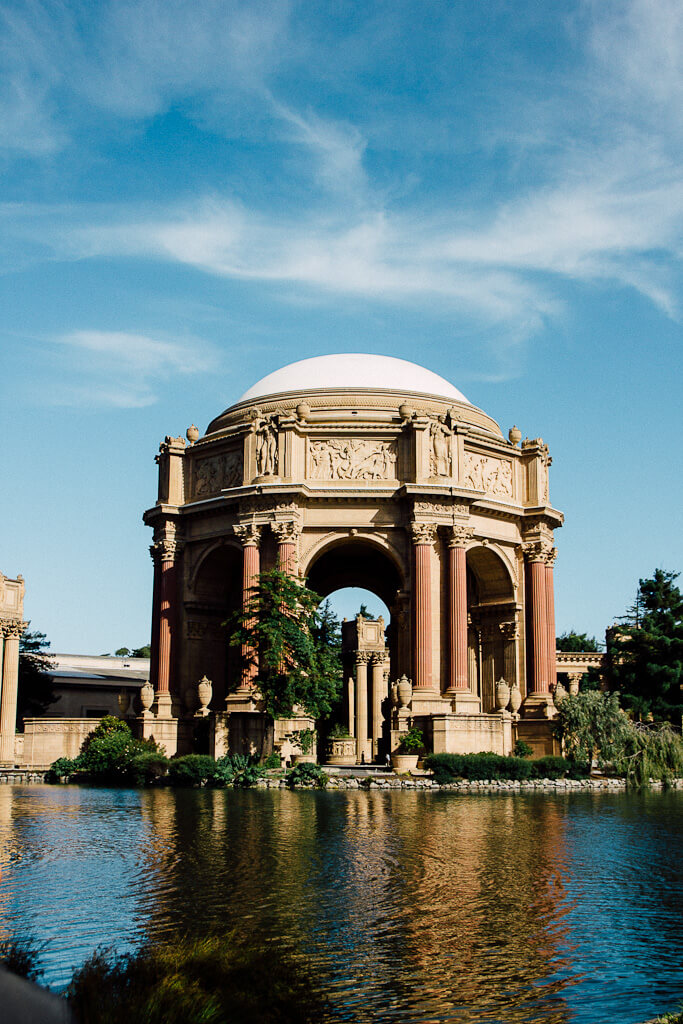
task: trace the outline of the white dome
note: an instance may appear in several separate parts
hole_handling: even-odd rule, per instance
[[[471,405],[463,394],[444,378],[429,370],[409,361],[393,357],[367,354],[347,353],[314,357],[292,363],[262,378],[241,396],[238,403],[276,394],[295,392],[309,392],[317,390],[340,389],[364,390],[371,389],[436,396]]]

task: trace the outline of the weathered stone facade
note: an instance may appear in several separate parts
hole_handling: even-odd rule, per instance
[[[548,750],[554,668],[553,531],[562,524],[562,515],[549,504],[549,450],[540,438],[523,441],[515,428],[506,440],[496,422],[443,381],[442,395],[422,392],[408,371],[401,387],[382,388],[380,378],[337,387],[329,374],[313,381],[303,373],[301,387],[259,392],[258,386],[211,422],[204,437],[192,426],[185,438],[168,436],[160,447],[158,501],[143,516],[153,531],[154,586],[152,644],[153,721],[144,727],[172,751],[193,747],[196,683],[206,674],[214,684],[210,708],[216,715],[259,714],[253,677],[236,678],[238,661],[228,647],[222,622],[241,603],[254,575],[278,563],[308,579],[310,586],[324,596],[344,586],[361,586],[378,594],[391,610],[385,697],[390,698],[390,681],[405,675],[413,684],[407,720],[423,725],[435,749],[496,749],[507,753],[518,725],[514,705],[521,701],[525,735],[540,753]],[[510,712],[500,705],[499,679],[508,684]],[[378,755],[377,736],[368,735],[368,751]]]

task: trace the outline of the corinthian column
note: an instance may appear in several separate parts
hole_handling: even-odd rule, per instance
[[[293,521],[277,521],[271,522],[271,529],[278,542],[278,565],[282,572],[292,575],[295,571],[297,538],[301,531],[298,522]]]
[[[547,642],[548,648],[548,686],[554,688],[557,681],[556,648],[555,616],[554,601],[554,565],[557,553],[554,547],[546,556],[545,573],[546,607],[546,615],[548,638]]]
[[[368,738],[368,693],[367,666],[370,656],[368,652],[356,651],[356,698],[355,702],[356,740],[357,762],[370,760],[370,744]]]
[[[177,623],[177,572],[176,559],[183,545],[172,536],[164,536],[155,541],[150,550],[155,563],[153,626],[153,635],[152,640],[156,664],[153,669],[156,686],[157,711],[162,717],[171,715],[171,692],[173,652]]]
[[[234,532],[243,545],[242,607],[245,612],[249,609],[252,597],[251,590],[255,583],[260,571],[260,552],[259,547],[262,527],[251,523],[234,525]],[[239,689],[243,691],[251,690],[258,675],[258,665],[255,653],[248,645],[242,645],[242,654],[244,666]],[[245,625],[252,626],[254,620],[250,619]]]
[[[18,620],[2,623],[2,631],[4,635],[4,653],[2,665],[2,690],[0,698],[0,764],[15,765],[15,746],[19,653],[19,637],[28,624]]]
[[[541,543],[529,543],[525,548],[527,563],[527,597],[530,631],[531,675],[528,696],[549,695],[548,661],[548,634],[546,580],[546,549]]]
[[[466,546],[473,534],[472,530],[461,525],[456,525],[451,528],[448,540],[449,552],[448,562],[449,572],[449,609],[448,632],[449,660],[449,683],[448,692],[468,691],[468,676],[467,653],[468,645],[466,561]]]
[[[414,690],[432,690],[432,654],[431,561],[432,549],[436,536],[437,524],[411,523],[414,555],[413,602],[413,668]]]
[[[372,656],[372,752],[376,761],[379,757],[379,748],[382,738],[383,728],[382,701],[387,696],[384,673],[384,666],[387,659],[387,652],[375,652]]]

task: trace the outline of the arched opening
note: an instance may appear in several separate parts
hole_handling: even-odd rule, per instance
[[[335,725],[346,728],[356,739],[357,761],[381,761],[389,749],[389,682],[403,654],[403,635],[395,627],[395,620],[402,615],[403,577],[390,554],[376,545],[363,539],[351,538],[323,549],[308,568],[308,586],[330,602],[332,609],[342,622],[342,649],[343,677],[342,698],[333,715]]]
[[[185,677],[195,681],[206,675],[213,683],[212,709],[223,710],[229,682],[235,682],[239,671],[239,653],[230,648],[227,641],[228,629],[225,624],[232,613],[240,608],[242,589],[242,552],[237,546],[223,545],[208,552],[199,566],[194,579],[192,599],[185,604],[187,642],[185,656],[187,660]]]
[[[517,621],[517,607],[515,603],[513,582],[509,570],[501,556],[483,544],[467,551],[468,660],[468,683],[473,692],[479,693],[483,713],[491,713],[496,710],[495,689],[496,681],[502,677],[511,685],[516,679],[516,662],[515,629]]]

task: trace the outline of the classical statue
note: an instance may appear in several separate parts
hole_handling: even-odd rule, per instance
[[[451,476],[451,470],[450,433],[445,423],[445,418],[442,414],[438,419],[432,422],[430,429],[432,442],[431,465],[431,476]]]

